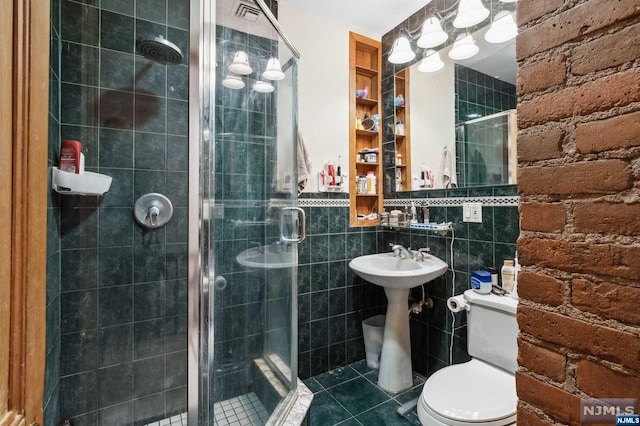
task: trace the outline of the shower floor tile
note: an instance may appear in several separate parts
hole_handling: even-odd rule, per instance
[[[420,424],[415,408],[404,417],[398,415],[396,411],[399,406],[419,396],[425,380],[415,376],[412,388],[399,394],[391,394],[384,391],[377,386],[377,370],[369,369],[364,360],[310,378],[304,381],[305,385],[314,392],[314,399],[311,406],[310,417],[310,426],[330,426],[337,425],[344,426],[373,425],[398,425],[419,426]]]
[[[251,393],[226,400],[214,404],[214,426],[260,426],[264,425],[269,416],[266,410],[255,393]],[[169,418],[147,424],[146,426],[188,426],[186,412]]]

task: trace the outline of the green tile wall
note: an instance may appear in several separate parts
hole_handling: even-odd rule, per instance
[[[72,418],[76,425],[121,424],[140,424],[186,410],[186,320],[187,192],[188,54],[189,0],[89,1],[60,0],[51,5],[60,10],[59,77],[60,89],[59,134],[50,136],[50,164],[55,164],[61,138],[82,141],[87,170],[113,176],[110,191],[102,197],[52,196],[58,217],[60,310],[59,315],[59,411],[47,410],[45,426],[56,425],[60,420]],[[159,192],[168,196],[174,205],[174,216],[166,227],[155,230],[142,229],[135,222],[131,210],[136,199],[146,192]],[[135,52],[135,39],[162,35],[180,47],[185,55],[182,65],[166,66],[150,62]],[[47,368],[47,375],[56,376],[55,368]],[[52,269],[49,287],[53,286],[55,273]],[[52,67],[58,55],[52,54]],[[53,234],[48,245],[57,240]]]

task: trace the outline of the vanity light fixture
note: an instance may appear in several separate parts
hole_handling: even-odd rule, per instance
[[[427,73],[434,72],[441,70],[445,65],[442,61],[439,52],[432,49],[426,50],[425,56],[418,67],[418,71]]]
[[[448,57],[455,60],[469,59],[479,52],[479,48],[470,33],[469,28],[480,24],[492,14],[492,21],[490,29],[485,32],[486,41],[492,43],[500,43],[508,41],[517,35],[517,27],[514,16],[515,12],[508,12],[514,7],[502,6],[507,9],[502,10],[496,4],[505,3],[514,3],[518,0],[491,0],[491,11],[485,6],[483,0],[455,0],[447,8],[442,10],[430,9],[430,15],[424,22],[418,38],[417,34],[418,30],[412,31],[406,28],[401,28],[398,36],[395,40],[388,58],[389,62],[395,64],[404,64],[412,61],[417,56],[411,47],[411,43],[417,39],[417,47],[426,50],[450,44],[449,35],[457,35]],[[430,53],[425,52],[425,58],[430,57]],[[450,19],[454,20],[446,27]],[[435,61],[434,57],[429,61]]]
[[[280,62],[277,58],[270,58],[268,62],[265,70],[262,75],[264,79],[276,81],[282,80],[286,77],[282,70]]]
[[[453,26],[456,28],[467,28],[478,24],[486,19],[490,15],[490,11],[483,5],[481,0],[460,0],[456,16],[453,22]]]
[[[448,54],[449,58],[453,60],[463,60],[468,59],[474,56],[478,53],[479,49],[472,35],[463,33],[458,36],[451,49]]]
[[[513,39],[517,34],[517,26],[514,20],[513,13],[506,11],[500,11],[495,17],[488,31],[486,32],[484,37],[487,42],[492,43],[502,43]]]
[[[431,16],[424,21],[421,35],[417,42],[417,45],[422,48],[430,48],[439,46],[448,39],[448,34],[443,30],[440,19],[434,16]]]
[[[388,59],[390,63],[397,64],[403,64],[409,62],[414,59],[416,55],[411,48],[409,40],[406,36],[402,35],[396,39]]]
[[[269,93],[274,91],[275,87],[270,83],[262,80],[259,80],[254,84],[253,88],[256,92],[265,93]]]
[[[223,86],[234,90],[241,89],[245,87],[245,84],[242,79],[238,76],[228,74],[222,82]]]
[[[237,51],[234,56],[232,63],[228,66],[228,70],[236,74],[245,75],[252,74],[253,70],[249,64],[248,57],[247,53],[243,51]]]

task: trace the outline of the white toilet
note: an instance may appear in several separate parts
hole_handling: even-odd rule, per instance
[[[467,322],[468,351],[472,359],[465,363],[445,367],[435,373],[426,381],[417,406],[420,421],[424,426],[438,425],[475,426],[488,425],[499,426],[516,424],[516,414],[517,400],[514,374],[517,366],[517,340],[518,328],[516,318],[517,301],[508,296],[485,295],[467,289],[463,296],[468,305]]]

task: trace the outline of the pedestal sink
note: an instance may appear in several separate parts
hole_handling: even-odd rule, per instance
[[[412,377],[410,338],[408,307],[408,299],[411,288],[418,286],[432,280],[445,273],[449,266],[440,259],[428,254],[424,256],[424,261],[417,261],[413,259],[394,257],[394,253],[384,253],[357,257],[348,264],[354,272],[369,282],[383,287],[388,300],[379,373],[378,384],[384,390],[395,393],[411,388],[413,382]]]

